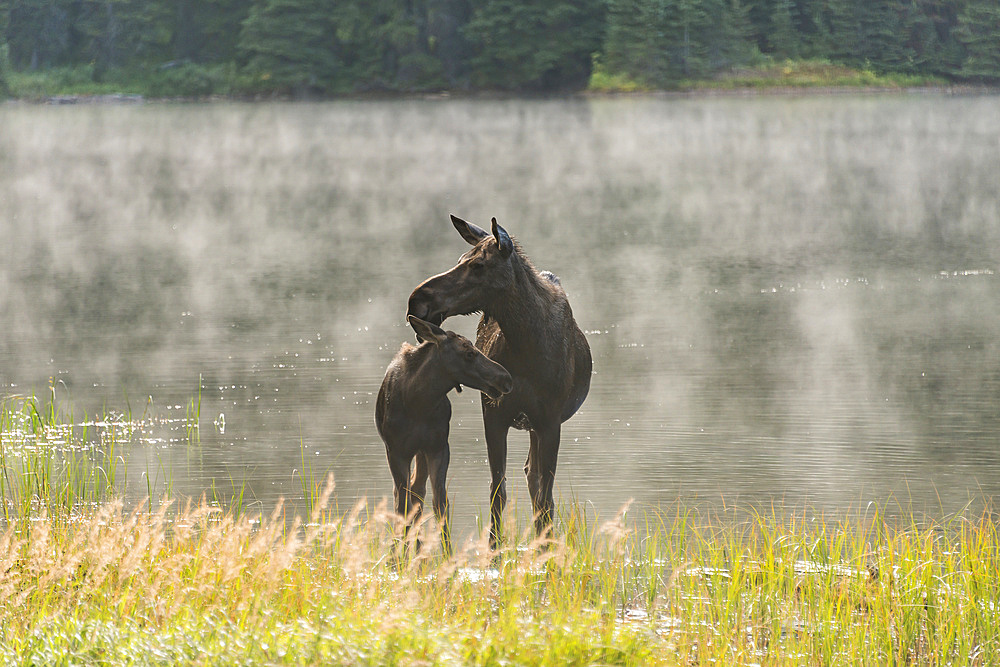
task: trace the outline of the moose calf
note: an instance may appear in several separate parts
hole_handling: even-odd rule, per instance
[[[376,428],[386,447],[388,461],[394,484],[394,508],[403,517],[418,517],[422,507],[428,474],[432,484],[434,512],[442,524],[446,547],[449,543],[446,475],[449,462],[448,438],[451,406],[446,394],[453,388],[460,392],[463,385],[471,387],[496,400],[513,389],[512,378],[504,367],[483,355],[467,338],[410,315],[407,319],[422,343],[416,346],[404,343],[389,365],[378,395],[375,414]],[[415,456],[416,464],[411,478],[409,469]]]

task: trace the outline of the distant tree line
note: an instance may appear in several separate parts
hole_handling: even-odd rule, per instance
[[[723,69],[747,65],[764,55],[773,59],[825,59],[834,63],[886,73],[917,74],[957,79],[1000,80],[1000,2],[993,0],[744,0],[607,0],[607,32],[602,44],[607,66],[653,83],[666,83],[676,79],[708,77]]]
[[[10,73],[82,67],[94,81],[125,75],[159,81],[163,88],[199,93],[218,91],[316,93],[482,89],[556,91],[585,87],[594,64],[652,86],[664,86],[774,60],[817,59],[883,73],[917,74],[987,82],[1000,82],[1000,2],[996,0],[183,0],[0,0],[0,94]]]

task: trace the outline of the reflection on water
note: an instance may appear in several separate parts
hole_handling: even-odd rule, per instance
[[[301,478],[335,472],[340,506],[391,494],[391,480],[373,423],[374,397],[389,359],[410,334],[403,324],[406,296],[419,281],[451,266],[466,247],[447,221],[451,212],[481,223],[494,214],[522,243],[537,266],[559,274],[595,353],[595,375],[589,400],[564,429],[557,486],[560,499],[581,501],[607,517],[633,496],[641,508],[671,503],[755,502],[835,510],[894,499],[936,513],[953,511],[973,497],[1000,493],[1000,355],[996,333],[1000,328],[1000,98],[933,95],[700,100],[422,101],[298,104],[51,108],[0,106],[0,393],[46,392],[49,378],[80,412],[149,402],[163,416],[201,390],[201,446],[144,440],[128,452],[131,488],[145,494],[144,470],[159,470],[179,494],[243,484],[267,508],[279,497],[302,498]],[[477,396],[453,394],[451,493],[457,526],[469,528],[487,505],[488,478]],[[523,511],[528,505],[519,472],[528,440],[519,432],[510,441],[511,489]],[[472,336],[475,318],[452,318],[446,325]]]

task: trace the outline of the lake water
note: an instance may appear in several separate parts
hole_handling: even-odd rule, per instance
[[[335,474],[339,506],[391,496],[391,480],[373,420],[374,399],[389,359],[412,334],[403,324],[407,295],[418,282],[450,267],[467,247],[448,222],[449,212],[484,225],[494,215],[520,241],[536,266],[558,273],[596,360],[591,394],[579,413],[563,426],[556,499],[580,502],[607,518],[632,497],[639,508],[750,504],[836,513],[875,502],[943,515],[1000,491],[1000,97],[904,95],[678,99],[640,98],[548,101],[428,100],[321,103],[43,107],[0,105],[0,393],[48,395],[50,380],[62,404],[78,415],[130,408],[160,419],[126,449],[129,489],[144,495],[148,480],[186,496],[246,486],[246,497],[268,511],[280,496],[301,505],[303,475]],[[469,530],[488,505],[488,475],[477,392],[454,393],[449,486],[456,525]],[[522,514],[529,508],[522,473],[527,434],[511,432],[508,487]],[[186,403],[201,389],[201,443],[189,443],[182,429]],[[445,326],[472,336],[475,317],[449,319]]]

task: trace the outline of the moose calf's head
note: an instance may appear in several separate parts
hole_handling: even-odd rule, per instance
[[[487,357],[466,338],[454,332],[444,330],[432,323],[421,320],[411,315],[407,317],[411,326],[420,338],[427,344],[431,344],[432,358],[458,392],[463,385],[479,390],[492,399],[497,400],[512,390],[513,380],[505,368]]]
[[[407,315],[439,325],[449,316],[468,314],[486,309],[514,280],[513,257],[515,253],[514,244],[507,232],[497,223],[496,218],[492,218],[492,233],[452,215],[451,220],[458,232],[473,248],[460,257],[458,264],[448,271],[427,279],[416,288],[409,297]]]

